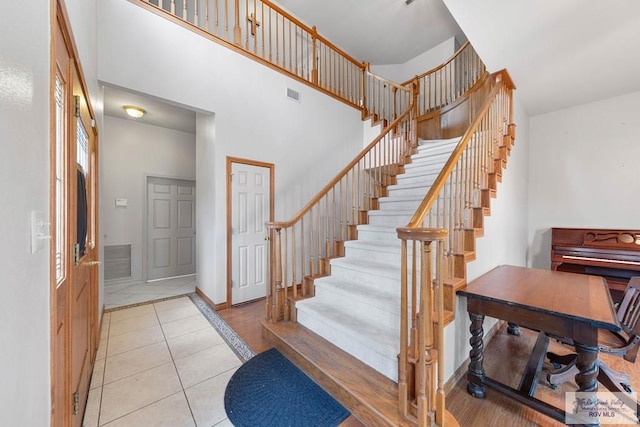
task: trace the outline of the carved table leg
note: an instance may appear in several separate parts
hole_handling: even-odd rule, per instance
[[[519,326],[517,324],[510,322],[508,322],[508,326],[507,331],[508,333],[515,336],[519,336],[520,334]]]
[[[471,347],[470,354],[470,361],[467,378],[468,380],[467,389],[468,393],[477,398],[485,398],[485,392],[483,382],[485,375],[483,365],[483,322],[485,316],[473,313],[469,313],[471,322],[470,329],[471,334],[470,343]]]
[[[598,347],[573,342],[577,353],[576,366],[580,372],[576,374],[575,379],[579,387],[579,392],[596,392],[598,388],[597,376],[599,371],[598,364]]]
[[[593,400],[598,389],[598,383],[597,379],[599,371],[598,362],[598,346],[586,345],[575,342],[573,343],[577,353],[576,366],[579,371],[575,376],[575,381],[579,387],[578,392],[592,393],[594,395],[589,397],[589,400]],[[595,424],[583,424],[586,426],[599,426],[599,423]]]

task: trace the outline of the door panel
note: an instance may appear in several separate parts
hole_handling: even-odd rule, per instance
[[[266,296],[266,261],[267,247],[265,223],[270,215],[270,168],[242,163],[233,163],[231,169],[232,174],[231,189],[231,275],[232,305],[260,298]]]
[[[72,250],[77,253],[71,268],[72,277],[71,282],[71,377],[72,391],[76,394],[72,422],[72,426],[81,426],[88,393],[93,361],[91,356],[92,288],[98,284],[93,282],[91,269],[98,265],[93,262],[96,256],[95,243],[91,240],[95,233],[96,196],[94,190],[95,162],[91,161],[96,152],[95,145],[96,141],[93,122],[77,71],[74,75],[74,86],[75,122],[72,128],[75,132],[70,165],[75,165],[75,173],[70,181],[71,185],[71,201],[73,206],[70,211],[74,220],[70,227],[75,238],[70,240],[76,247]]]
[[[149,177],[147,184],[148,211],[147,220],[147,280],[151,280],[186,275],[195,274],[195,182],[193,181],[153,177]]]
[[[98,273],[95,267],[97,255],[96,243],[97,229],[97,132],[86,96],[68,27],[60,2],[55,2],[56,14],[56,26],[53,34],[55,58],[51,106],[52,116],[52,139],[51,190],[51,210],[52,236],[51,246],[52,320],[52,345],[51,360],[52,382],[52,426],[81,426],[97,344],[97,325]]]
[[[51,257],[54,268],[52,275],[52,299],[51,306],[53,323],[52,328],[52,360],[51,365],[52,375],[52,427],[68,426],[71,414],[71,393],[67,381],[69,366],[67,354],[70,333],[68,317],[69,303],[68,290],[69,286],[68,213],[68,199],[69,176],[67,171],[68,147],[69,110],[68,105],[71,99],[70,78],[72,67],[71,56],[67,47],[61,25],[57,21],[55,37],[55,52],[56,50],[54,85],[54,96],[52,107],[55,126],[55,147],[52,147],[52,180],[56,184],[51,186],[53,193],[51,199],[55,201],[52,206],[51,213],[52,232]]]

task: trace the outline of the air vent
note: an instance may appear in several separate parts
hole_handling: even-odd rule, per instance
[[[104,251],[104,277],[105,281],[118,279],[131,278],[131,244],[125,245],[115,245],[105,246]]]
[[[287,88],[286,96],[290,99],[297,102],[301,102],[301,96],[300,92],[290,88]]]

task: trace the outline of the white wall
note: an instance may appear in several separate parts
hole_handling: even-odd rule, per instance
[[[640,151],[640,91],[625,95],[533,117],[530,122],[530,204],[529,263],[533,267],[550,268],[551,227],[622,228],[638,229],[640,214],[640,171],[639,167]]]
[[[50,395],[49,246],[47,241],[40,250],[32,254],[30,248],[30,214],[32,210],[40,211],[47,220],[49,213],[49,130],[50,12],[49,1],[43,0],[6,2],[0,15],[0,153],[0,257],[2,261],[0,272],[2,295],[0,301],[0,426],[48,426],[50,416]]]
[[[514,95],[514,111],[516,127],[516,139],[507,162],[507,169],[503,171],[503,181],[497,186],[497,197],[491,200],[491,216],[484,216],[484,236],[476,239],[476,260],[467,264],[467,279],[471,281],[497,266],[505,264],[520,266],[526,266],[526,256],[528,228],[528,208],[527,201],[529,168],[528,159],[531,142],[529,138],[528,119],[518,98],[517,90]],[[445,328],[445,378],[449,378],[455,371],[469,356],[469,327],[470,323],[466,309],[466,298],[458,297],[454,322]],[[495,320],[487,318],[484,323],[485,333],[495,324]]]
[[[132,281],[141,281],[145,276],[143,272],[143,249],[145,234],[146,196],[146,176],[155,176],[196,180],[196,135],[137,122],[131,120],[105,116],[102,137],[102,171],[101,192],[102,206],[101,210],[102,224],[101,232],[103,246],[132,244]],[[115,198],[126,198],[129,204],[125,207],[115,205]]]
[[[215,221],[213,230],[205,235],[199,230],[198,240],[205,239],[213,246],[210,253],[199,254],[218,267],[214,279],[198,280],[198,286],[215,304],[226,301],[226,277],[225,266],[226,224],[226,157],[230,156],[275,163],[276,220],[287,220],[301,207],[360,150],[362,142],[362,127],[360,112],[317,91],[193,33],[126,1],[105,1],[98,4],[98,43],[100,47],[98,59],[98,72],[100,81],[179,103],[201,111],[215,113],[215,139],[206,143],[208,169],[198,174],[198,181],[206,180],[213,183],[214,202],[198,198],[197,221],[208,220]],[[302,93],[302,103],[296,103],[284,97],[288,86]],[[214,206],[214,217],[202,210],[202,206]]]
[[[456,49],[455,42],[455,38],[452,37],[429,50],[402,64],[386,65],[370,65],[371,72],[399,84],[404,82],[433,68],[445,62],[454,54]]]
[[[206,238],[200,238],[200,236],[216,236],[216,225],[225,219],[216,218],[216,191],[215,181],[210,178],[215,168],[216,159],[214,150],[215,132],[215,116],[198,113],[196,117],[196,179],[197,183],[196,190],[196,207],[197,211],[196,220],[197,237],[196,242],[196,270],[198,283],[216,283],[216,276],[226,269],[226,264],[218,264],[210,261],[217,258],[216,252],[217,248],[224,251],[224,247],[216,243],[216,239]]]

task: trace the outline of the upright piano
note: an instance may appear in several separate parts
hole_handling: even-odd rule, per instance
[[[606,279],[614,302],[619,302],[630,278],[634,276],[640,276],[640,230],[589,229],[567,228],[552,228],[551,259],[551,270],[563,271],[601,276]]]

